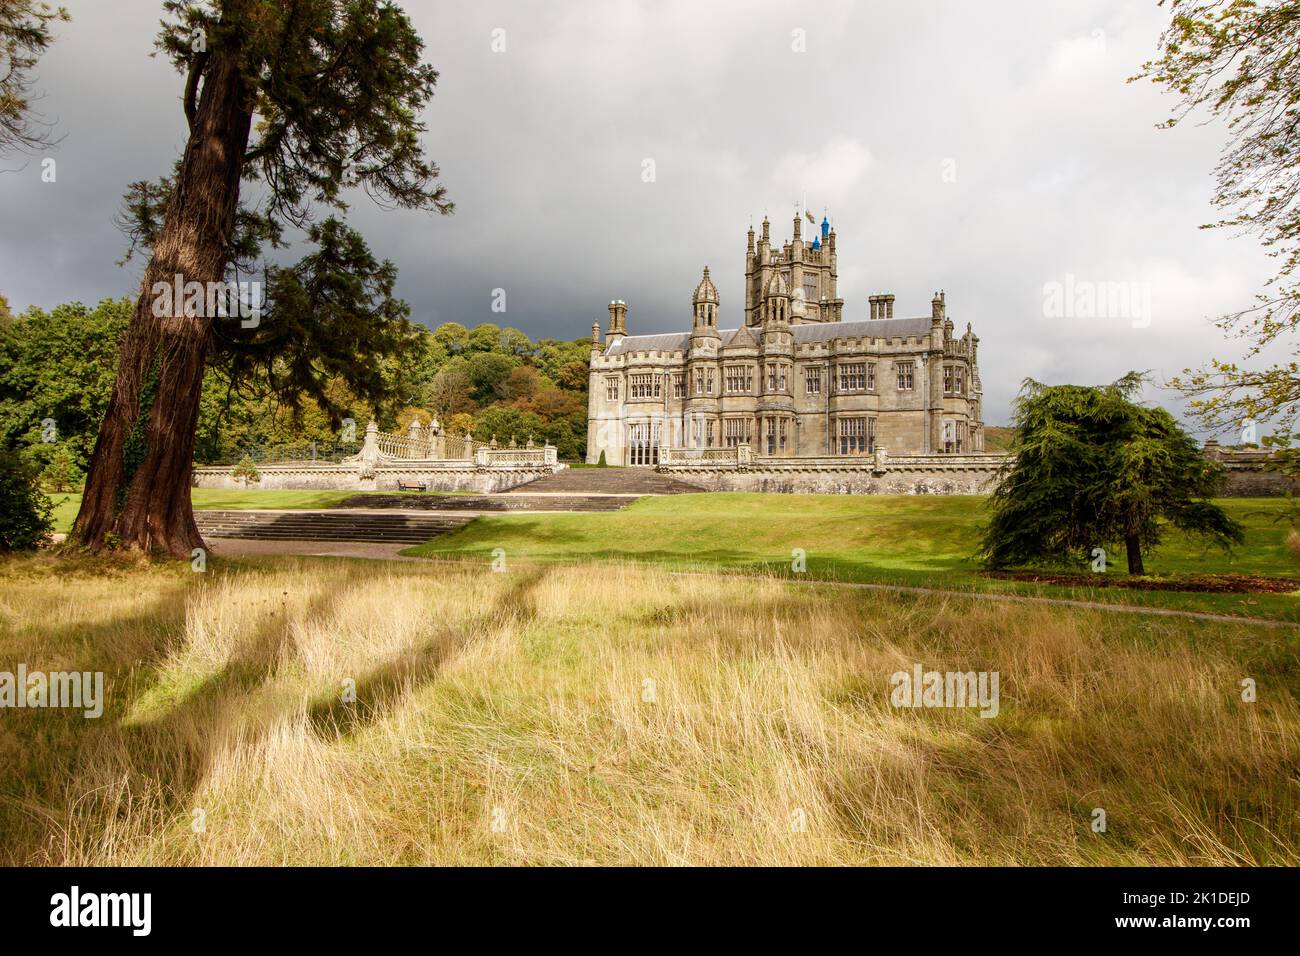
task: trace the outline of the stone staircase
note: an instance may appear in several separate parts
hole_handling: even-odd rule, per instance
[[[660,474],[648,468],[567,468],[548,476],[541,477],[503,493],[503,496],[544,494],[559,495],[610,495],[633,496],[702,493],[705,489],[681,480]]]
[[[308,511],[199,510],[194,515],[203,537],[263,540],[296,540],[330,542],[345,541],[419,544],[447,531],[458,529],[473,520],[474,514],[411,514],[356,510]]]
[[[700,487],[644,469],[566,469],[497,495],[427,494],[358,495],[327,510],[202,510],[194,512],[198,526],[204,538],[330,542],[369,542],[419,544],[447,531],[459,529],[483,513],[556,511],[577,512],[608,512],[620,510],[641,496],[702,492]]]
[[[560,511],[569,512],[616,512],[642,496],[703,492],[698,486],[642,468],[570,468],[533,480],[503,493],[486,495],[442,494],[422,494],[360,495],[343,501],[335,507],[343,509],[398,509],[414,511],[473,512],[483,513]]]
[[[382,495],[370,494],[347,499],[335,507],[343,509],[401,509],[415,511],[467,512],[528,512],[551,511],[584,512],[616,511],[624,507],[638,496],[521,494],[502,493],[497,495],[404,494],[400,495]]]

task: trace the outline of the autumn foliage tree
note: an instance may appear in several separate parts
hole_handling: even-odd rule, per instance
[[[94,550],[111,534],[125,546],[183,556],[202,544],[190,505],[191,468],[203,380],[210,357],[273,383],[290,398],[303,391],[328,405],[327,381],[339,374],[362,396],[377,396],[384,388],[381,359],[407,334],[405,306],[390,296],[396,270],[374,260],[362,239],[335,217],[319,223],[316,210],[343,211],[349,190],[361,190],[385,205],[448,213],[452,208],[420,141],[421,111],[433,93],[437,73],[421,60],[423,44],[404,13],[390,0],[167,0],[158,46],[184,77],[180,104],[189,135],[173,174],[159,183],[136,182],[128,196],[125,215],[136,247],[148,255],[142,286],[124,342],[114,387],[96,443],[73,536]],[[318,250],[296,267],[268,271],[259,322],[174,299],[161,307],[158,290],[178,282],[203,286],[245,278],[264,250],[282,245],[288,230],[303,230]]]
[[[1199,369],[1187,369],[1170,383],[1192,398],[1191,409],[1208,428],[1240,425],[1245,419],[1274,420],[1279,444],[1288,444],[1300,406],[1300,344],[1293,339],[1300,321],[1300,0],[1164,0],[1172,19],[1160,39],[1159,56],[1145,64],[1137,79],[1150,79],[1178,97],[1177,109],[1161,125],[1168,129],[1193,119],[1218,119],[1225,123],[1230,138],[1214,170],[1216,188],[1213,200],[1223,217],[1205,226],[1257,237],[1277,263],[1275,275],[1253,303],[1218,319],[1222,331],[1247,343],[1244,362],[1214,359]],[[1261,353],[1276,343],[1289,343],[1290,359],[1266,363]]]

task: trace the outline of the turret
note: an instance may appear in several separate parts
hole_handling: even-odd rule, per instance
[[[765,291],[763,307],[763,315],[764,323],[774,322],[784,324],[789,321],[789,312],[790,294],[788,285],[781,271],[777,269],[773,274]]]
[[[929,449],[931,453],[938,453],[944,448],[943,439],[943,364],[942,359],[945,347],[945,310],[944,295],[942,291],[936,293],[932,299],[932,307],[930,337],[930,353],[928,361],[929,377],[930,408],[928,413],[929,425]]]
[[[753,321],[753,311],[755,307],[755,272],[757,265],[757,255],[755,245],[755,233],[752,224],[747,233],[747,243],[745,261],[745,274],[744,325],[750,325]]]
[[[803,271],[805,244],[801,236],[801,215],[797,214],[793,222],[793,237],[789,248],[790,274],[788,280],[793,300],[795,296],[802,298],[802,294],[804,278]],[[796,325],[806,315],[806,310],[801,309],[797,310],[792,309],[789,320]]]
[[[695,289],[692,297],[694,319],[693,326],[695,331],[710,329],[716,336],[717,316],[719,301],[718,291],[711,280],[707,265],[703,271],[702,279]]]
[[[770,223],[766,215],[761,224],[761,231],[753,259],[747,255],[745,318],[745,325],[758,325],[762,320],[763,308],[762,303],[770,276],[771,251],[770,246]]]

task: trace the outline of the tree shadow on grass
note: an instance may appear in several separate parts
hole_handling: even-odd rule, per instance
[[[89,623],[79,622],[45,629],[29,635],[5,634],[4,649],[7,669],[16,670],[17,662],[24,662],[30,671],[105,672],[101,717],[89,720],[83,708],[18,709],[5,711],[0,735],[0,865],[26,865],[49,846],[84,793],[74,782],[88,778],[87,765],[104,758],[140,693],[134,672],[149,674],[181,643],[185,627],[185,601],[188,585],[178,583],[131,610]],[[59,654],[58,661],[48,659],[48,654]]]
[[[93,821],[96,813],[127,813],[115,800],[132,802],[147,794],[160,794],[161,805],[147,805],[151,818],[169,818],[187,807],[226,740],[214,730],[225,723],[249,691],[272,679],[277,668],[297,655],[292,633],[293,620],[285,614],[268,617],[242,637],[221,668],[194,686],[157,717],[137,721],[131,715],[141,701],[156,690],[163,675],[155,669],[185,638],[186,603],[176,602],[176,613],[166,615],[170,595],[148,603],[147,609],[88,627],[72,626],[61,630],[64,640],[81,642],[87,669],[114,669],[105,685],[106,706],[102,718],[86,722],[79,711],[23,711],[28,720],[40,720],[21,745],[29,756],[26,767],[8,766],[0,806],[0,824],[11,814],[17,826],[6,826],[2,858],[15,863],[62,862],[55,849],[61,832]],[[94,649],[85,638],[126,627],[157,635],[142,644],[143,655],[129,660],[94,660]],[[358,564],[312,599],[303,615],[327,614],[349,584],[365,575],[367,568]],[[154,673],[128,696],[112,694],[113,685],[128,668]],[[244,733],[254,743],[275,721],[265,719]],[[21,729],[9,722],[6,747]],[[50,726],[54,720],[76,721],[62,728]],[[167,622],[159,627],[160,612]]]
[[[381,721],[400,705],[403,698],[421,686],[432,683],[446,662],[478,634],[484,633],[510,619],[521,622],[533,621],[538,614],[532,591],[550,571],[541,567],[512,573],[510,581],[489,607],[462,624],[445,626],[421,646],[407,650],[356,679],[354,701],[345,701],[341,692],[317,699],[308,709],[311,725],[317,736],[326,741],[352,738],[362,730]]]
[[[67,842],[70,827],[97,838],[96,819],[145,812],[156,830],[173,825],[186,814],[220,753],[232,743],[228,730],[237,727],[239,747],[256,747],[266,734],[303,706],[292,694],[261,699],[256,720],[241,720],[249,693],[274,681],[277,670],[300,656],[292,631],[295,620],[314,620],[334,612],[354,584],[373,574],[373,568],[358,562],[314,596],[298,615],[279,614],[262,620],[242,636],[219,670],[205,677],[156,717],[128,722],[133,706],[158,686],[154,683],[112,709],[94,729],[78,726],[67,730],[76,753],[65,760],[47,745],[42,752],[43,770],[23,786],[0,803],[0,821],[7,835],[0,859],[20,864],[64,861],[58,844]],[[389,716],[409,694],[434,681],[449,659],[471,639],[505,623],[533,620],[538,613],[532,590],[550,571],[538,568],[514,571],[495,598],[467,621],[440,629],[429,641],[377,666],[356,681],[356,704],[344,705],[336,693],[307,706],[312,731],[327,743],[346,739]],[[154,656],[160,658],[173,649],[174,639],[159,640]],[[145,612],[133,617],[143,627],[157,625]],[[87,841],[72,852],[96,853]],[[183,635],[184,611],[174,623]]]

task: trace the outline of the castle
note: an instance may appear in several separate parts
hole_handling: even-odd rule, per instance
[[[592,325],[587,461],[595,464],[603,451],[608,465],[657,466],[663,448],[749,448],[754,455],[775,458],[863,457],[885,449],[891,457],[983,452],[980,381],[977,364],[978,338],[967,323],[965,334],[956,339],[942,291],[934,296],[929,317],[894,318],[894,294],[869,296],[869,319],[843,321],[843,300],[837,296],[836,234],[825,217],[810,243],[802,239],[802,220],[795,216],[792,239],[778,249],[772,245],[766,216],[757,243],[751,226],[746,250],[744,323],[737,329],[719,329],[719,295],[706,267],[692,297],[693,317],[691,332],[628,336],[626,304],[620,300],[611,302],[603,349],[598,322]]]

